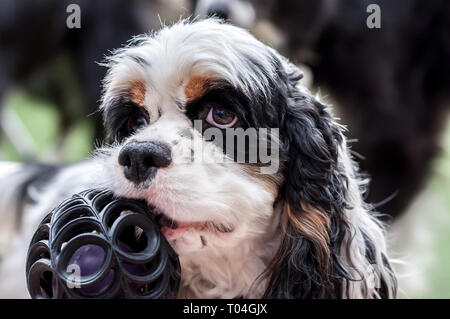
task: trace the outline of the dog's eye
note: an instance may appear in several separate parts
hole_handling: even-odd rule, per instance
[[[147,117],[143,114],[139,112],[137,112],[130,117],[128,121],[128,128],[130,133],[133,133],[142,128],[147,126],[148,125],[148,121]]]
[[[215,106],[211,107],[206,118],[206,121],[210,124],[219,128],[227,128],[231,127],[235,124],[237,120],[237,116],[232,112],[220,107],[221,106]]]

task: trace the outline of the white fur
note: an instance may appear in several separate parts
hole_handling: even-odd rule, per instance
[[[32,205],[26,205],[24,211],[23,222],[20,229],[12,236],[9,251],[6,255],[2,256],[2,261],[0,265],[0,298],[28,298],[29,296],[26,287],[25,264],[28,247],[32,237],[40,221],[55,207],[64,199],[84,190],[97,186],[99,167],[97,162],[93,161],[88,161],[65,169],[44,189],[37,193],[30,190],[28,195],[34,196],[33,200],[37,203]],[[0,180],[0,184],[2,191],[10,187],[14,190],[14,185],[22,180],[17,178],[16,174],[4,175]],[[11,164],[0,163],[0,167],[3,168]],[[22,170],[26,170],[26,165],[19,165]],[[2,203],[12,202],[11,200],[2,201]],[[0,232],[4,233],[3,223]]]
[[[386,254],[387,248],[384,231],[380,222],[368,212],[368,205],[364,203],[361,197],[361,188],[367,181],[360,181],[355,178],[355,170],[356,164],[351,160],[345,141],[340,149],[340,154],[341,162],[345,164],[346,175],[349,179],[348,191],[350,203],[354,207],[345,211],[346,217],[351,228],[342,245],[342,253],[349,269],[353,269],[352,275],[358,280],[348,282],[348,298],[367,298],[367,296],[378,296],[376,289],[380,287],[381,277],[391,285],[395,284],[391,280],[387,268],[378,266],[384,264],[382,258],[382,254]],[[370,239],[374,246],[374,252],[376,264],[370,264],[366,257],[366,250],[367,246],[363,236],[363,232]],[[396,296],[390,295],[390,299]]]
[[[15,176],[15,180],[17,184],[20,184],[21,178],[17,176],[21,176],[21,165],[17,163],[4,162],[0,162],[0,185],[4,185],[9,184],[10,187],[4,189],[0,194],[0,215],[2,227],[0,234],[0,257],[5,254],[9,246],[11,237],[14,231],[15,220],[15,211],[17,210],[11,198],[15,198],[16,187],[9,183],[12,176]]]

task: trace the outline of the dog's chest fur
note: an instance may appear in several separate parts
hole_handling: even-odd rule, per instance
[[[278,235],[270,237],[263,236],[267,238],[261,238],[248,241],[239,246],[235,247],[217,249],[205,247],[203,251],[197,253],[184,256],[180,256],[180,260],[182,272],[182,279],[179,292],[178,297],[185,298],[262,298],[268,282],[264,279],[258,277],[265,271],[270,260],[270,256],[274,256],[279,243]]]

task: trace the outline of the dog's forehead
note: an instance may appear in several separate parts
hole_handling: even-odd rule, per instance
[[[205,92],[214,80],[221,79],[246,92],[264,91],[268,89],[267,78],[273,75],[275,71],[274,62],[274,52],[245,31],[239,28],[212,20],[203,20],[193,23],[182,21],[170,27],[164,28],[154,36],[145,35],[135,39],[133,44],[116,52],[109,60],[109,71],[105,80],[105,89],[104,100],[125,90],[133,101],[139,105],[160,105],[167,101],[177,100],[182,104],[187,100],[196,98]]]

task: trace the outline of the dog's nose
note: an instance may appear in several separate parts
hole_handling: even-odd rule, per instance
[[[222,19],[226,20],[228,19],[230,14],[230,10],[228,4],[223,2],[218,2],[220,3],[215,3],[213,4],[209,7],[207,12],[208,16],[212,16],[214,15]]]
[[[119,154],[118,161],[120,165],[124,167],[124,174],[126,178],[136,184],[141,183],[154,177],[158,168],[166,167],[172,162],[170,148],[165,144],[157,142],[130,142],[123,147]]]

